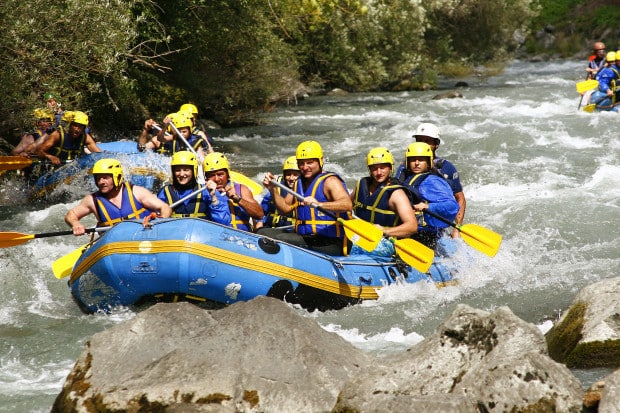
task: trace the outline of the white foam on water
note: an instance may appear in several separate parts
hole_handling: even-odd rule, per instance
[[[401,328],[393,327],[386,331],[370,335],[362,333],[357,328],[349,329],[343,329],[340,325],[329,324],[321,327],[327,331],[335,333],[356,347],[364,351],[378,355],[387,354],[406,349],[422,341],[424,337],[414,332],[406,334]]]

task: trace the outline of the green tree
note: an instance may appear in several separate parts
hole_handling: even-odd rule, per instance
[[[96,0],[67,0],[55,2],[5,0],[0,17],[5,22],[10,22],[0,40],[0,82],[5,86],[5,97],[0,103],[3,113],[8,114],[2,121],[7,125],[31,124],[32,108],[44,106],[43,93],[53,91],[66,108],[85,111],[100,119],[128,116],[145,111],[139,101],[135,78],[129,75],[130,67],[141,66],[151,69],[158,67],[157,58],[170,51],[166,45],[165,32],[160,26],[151,31],[149,39],[140,40],[139,29],[145,18],[143,14],[133,11],[152,7],[149,2],[139,0],[133,1],[109,0],[104,3]]]

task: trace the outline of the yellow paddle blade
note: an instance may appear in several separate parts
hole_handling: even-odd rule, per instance
[[[246,176],[238,172],[234,171],[230,171],[230,177],[233,182],[235,182],[246,185],[251,191],[255,195],[259,195],[263,190],[263,186]]]
[[[383,236],[383,231],[370,223],[361,219],[356,219],[346,220],[338,217],[338,221],[342,224],[344,228],[346,237],[354,244],[365,250],[370,252],[375,250]]]
[[[583,111],[590,113],[594,112],[595,108],[596,108],[596,104],[588,104],[583,107]]]
[[[399,257],[406,263],[422,273],[426,273],[433,262],[434,256],[434,251],[418,241],[411,239],[398,239],[390,238],[390,240],[394,245],[396,251]]]
[[[35,238],[35,234],[27,234],[15,232],[0,232],[0,248],[10,247],[23,244],[30,240]]]
[[[52,270],[56,278],[60,279],[66,277],[70,275],[75,264],[82,254],[84,250],[89,244],[84,244],[71,252],[56,260],[52,264]]]
[[[25,168],[32,164],[32,159],[20,156],[0,156],[0,171],[17,170]]]
[[[458,228],[464,241],[469,245],[491,257],[495,256],[500,246],[502,239],[501,235],[493,231],[475,224],[464,224],[456,227]]]
[[[598,87],[599,82],[597,80],[591,79],[589,80],[588,80],[576,83],[576,89],[578,93],[583,93],[587,91],[595,88]]]

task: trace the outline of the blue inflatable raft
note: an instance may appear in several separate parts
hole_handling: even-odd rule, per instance
[[[173,300],[185,299],[217,303],[224,305],[240,301],[246,301],[258,296],[272,296],[311,310],[338,309],[360,301],[378,299],[378,289],[394,283],[427,281],[443,286],[453,282],[452,275],[445,266],[433,264],[427,274],[419,272],[398,259],[366,255],[355,255],[335,257],[303,249],[280,241],[196,218],[173,218],[150,221],[151,226],[145,229],[140,221],[124,221],[105,232],[80,257],[73,268],[69,284],[73,297],[84,312],[108,311],[118,306],[134,306],[155,299]]]
[[[114,141],[116,142],[98,143],[98,145],[103,152],[84,155],[68,163],[41,175],[34,184],[32,189],[31,198],[44,198],[51,195],[57,187],[82,186],[86,183],[93,191],[96,189],[89,174],[94,164],[98,159],[113,157],[122,162],[125,178],[134,185],[139,185],[155,192],[168,179],[169,171],[169,158],[153,152],[138,152],[136,143],[132,141]]]

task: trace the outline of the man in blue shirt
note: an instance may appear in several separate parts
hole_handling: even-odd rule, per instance
[[[616,52],[609,52],[606,56],[607,66],[600,71],[595,79],[599,82],[598,88],[590,97],[589,104],[595,104],[597,110],[618,112],[618,107],[614,105],[616,104],[615,92],[620,81],[620,72],[616,63]]]
[[[460,180],[459,172],[452,163],[447,160],[436,155],[436,151],[441,142],[440,133],[438,127],[430,123],[421,123],[418,127],[414,135],[416,142],[422,142],[429,145],[433,153],[433,165],[437,173],[443,177],[447,181],[451,188],[455,199],[459,205],[459,209],[456,215],[455,222],[460,225],[463,223],[466,206],[466,200]],[[405,165],[401,164],[396,173],[396,179],[403,181],[410,175]],[[454,238],[460,237],[460,233],[456,228],[452,230],[451,235]]]

